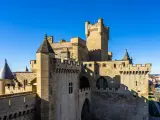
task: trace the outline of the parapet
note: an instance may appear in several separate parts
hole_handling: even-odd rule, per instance
[[[78,44],[81,45],[86,46],[86,41],[79,37],[73,37],[75,38],[71,38],[71,41],[72,45],[76,44],[74,45]]]
[[[143,64],[145,65],[141,64],[135,64],[137,65],[128,64],[128,65],[124,67],[123,65],[120,65],[120,69],[121,73],[127,73],[131,72],[136,73],[143,73],[141,74],[145,73],[145,74],[151,71],[151,64]]]
[[[89,36],[90,32],[95,31],[96,31],[101,34],[101,33],[106,32],[108,35],[109,29],[109,27],[105,26],[103,22],[103,19],[99,18],[101,19],[98,19],[98,22],[93,24],[91,24],[91,23],[87,21],[85,24],[85,32],[86,36]]]
[[[91,88],[81,88],[83,89],[79,89],[79,94],[83,94],[84,93],[92,91],[91,90]]]
[[[36,60],[30,60],[30,64],[36,64]]]
[[[6,86],[5,87],[5,94],[18,93],[27,92],[31,92],[32,90],[32,86],[27,86],[24,88],[25,87],[20,87],[8,86],[10,87]]]
[[[20,93],[14,93],[10,94],[0,95],[0,99],[3,98],[15,97],[20,96],[30,95],[35,94],[36,96],[36,93],[30,92],[22,92]]]
[[[53,58],[53,60],[55,64],[55,70],[58,71],[73,72],[80,72],[81,68],[81,62],[77,62],[72,60],[66,60],[57,58]]]

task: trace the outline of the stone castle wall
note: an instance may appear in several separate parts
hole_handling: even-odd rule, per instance
[[[19,87],[9,86],[5,86],[5,94],[13,94],[17,93],[30,92],[32,91],[32,86],[26,86],[25,88],[23,87]]]
[[[25,93],[20,93],[16,94],[4,95],[0,96],[0,109],[1,113],[0,115],[0,119],[5,120],[11,119],[14,120],[34,120],[35,114],[36,97],[36,94],[34,93],[27,92]]]
[[[79,118],[78,107],[78,98],[79,100],[78,94],[79,90],[78,92],[79,86],[78,87],[79,79],[79,72],[81,71],[81,67],[80,63],[76,63],[72,61],[65,60],[59,59],[53,59],[54,68],[53,77],[50,81],[50,85],[52,90],[52,94],[50,94],[50,106],[53,105],[55,109],[55,117],[53,117],[53,113],[54,111],[50,112],[50,119],[52,120],[57,119],[57,120],[61,119],[76,120]],[[71,87],[72,89],[72,90],[70,89]],[[71,85],[72,87],[69,86]]]
[[[99,61],[95,62],[83,62],[83,63],[87,68],[89,70],[93,72],[93,77],[91,82],[92,86],[92,90],[96,90],[97,89],[96,87],[97,79],[102,76],[104,76],[108,83],[108,88],[116,88],[117,84],[119,84],[119,91],[126,93],[126,89],[129,90],[135,90],[135,92],[139,92],[143,94],[146,93],[147,93],[148,87],[148,74],[150,73],[151,69],[151,64],[146,64],[144,65],[140,64],[132,65],[128,63],[128,61]],[[127,88],[125,87],[122,86],[127,86]]]
[[[92,90],[92,103],[95,103],[93,104],[92,105],[92,113],[93,119],[100,120],[148,120],[148,104],[146,99],[140,97],[136,97],[136,98],[131,94],[110,93],[104,92],[93,92]]]
[[[55,118],[55,119],[59,120],[60,119],[77,120],[81,120],[81,113],[84,101],[87,97],[91,102],[91,97],[90,88],[80,89],[79,90],[80,73],[81,71],[82,73],[81,63],[67,60],[58,59],[54,58],[56,59],[53,59],[54,66],[53,79],[50,80],[50,86],[52,86],[52,94],[50,94],[50,106],[55,105],[54,109],[56,110],[54,112],[56,113],[55,117],[53,117],[53,112],[50,112],[50,118],[51,120]],[[70,94],[70,85],[72,82],[72,91]],[[55,99],[56,97],[56,101]],[[52,111],[51,109],[50,111]]]

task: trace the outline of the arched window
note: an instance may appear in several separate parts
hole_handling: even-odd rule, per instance
[[[106,65],[107,64],[103,63],[103,67],[106,67]]]
[[[98,78],[96,84],[96,86],[99,90],[101,88],[106,89],[108,86],[107,80],[103,77],[99,77],[101,78]]]
[[[81,76],[83,77],[80,77],[80,81],[79,85],[80,89],[87,88],[91,87],[90,86],[88,78],[84,77],[86,76]]]

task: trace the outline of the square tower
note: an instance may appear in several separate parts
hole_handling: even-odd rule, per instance
[[[98,19],[98,22],[94,24],[90,24],[90,22],[86,22],[85,25],[85,32],[87,44],[87,46],[89,53],[88,52],[89,56],[89,60],[92,61],[104,61],[108,60],[108,48],[109,32],[109,27],[104,26],[103,19]]]

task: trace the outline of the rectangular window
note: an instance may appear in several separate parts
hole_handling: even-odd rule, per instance
[[[26,102],[26,98],[24,96],[24,104]]]
[[[136,82],[136,87],[137,85],[137,80]]]
[[[69,84],[69,94],[73,93],[73,83],[71,81]]]

